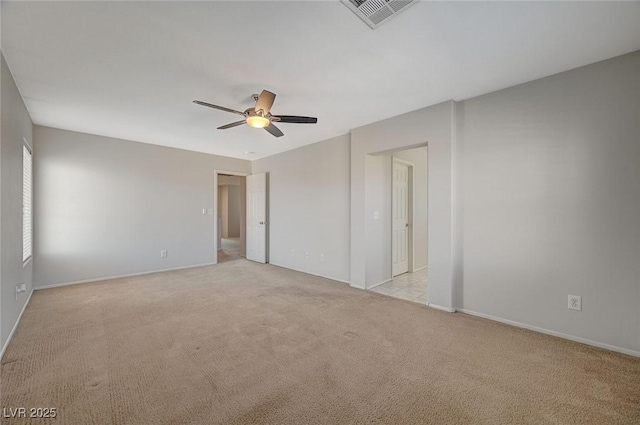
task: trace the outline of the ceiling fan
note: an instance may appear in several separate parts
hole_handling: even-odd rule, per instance
[[[296,116],[288,115],[272,115],[270,111],[276,96],[275,94],[264,89],[259,95],[252,95],[256,103],[255,107],[249,108],[242,112],[228,108],[196,100],[192,102],[204,106],[244,116],[243,120],[224,125],[216,128],[220,130],[227,129],[246,124],[255,128],[263,128],[275,137],[280,137],[285,134],[272,123],[277,122],[282,123],[313,124],[317,123],[317,118],[313,117]]]

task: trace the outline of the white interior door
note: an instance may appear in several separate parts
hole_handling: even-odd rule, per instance
[[[246,258],[250,260],[262,263],[266,263],[266,233],[267,229],[266,214],[266,173],[261,173],[247,176],[246,181],[246,224],[247,228],[246,237]]]
[[[409,230],[409,166],[393,160],[392,176],[393,180],[392,187],[392,215],[393,219],[392,228],[392,272],[393,276],[408,272]]]

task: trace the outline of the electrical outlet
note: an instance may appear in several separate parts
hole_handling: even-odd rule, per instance
[[[295,256],[295,249],[291,249],[291,256]]]
[[[161,258],[166,258],[167,256],[167,250],[161,250],[160,255]]]
[[[325,261],[325,257],[324,254],[320,254],[320,262],[324,262]]]
[[[207,214],[207,209],[205,208],[203,209],[202,210],[202,214],[205,215]]]
[[[581,311],[581,296],[569,295],[568,296],[568,308],[574,310]]]
[[[17,301],[18,297],[18,294],[25,292],[26,292],[26,284],[24,283],[19,283],[21,284],[17,284],[15,288],[15,298]]]
[[[305,258],[308,259],[310,258],[310,254],[309,251],[306,251],[305,254]]]

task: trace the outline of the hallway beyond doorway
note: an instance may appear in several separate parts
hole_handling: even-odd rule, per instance
[[[221,238],[221,248],[218,252],[218,263],[233,261],[243,258],[241,253],[240,238]]]

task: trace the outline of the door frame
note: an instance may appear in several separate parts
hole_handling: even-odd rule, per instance
[[[214,174],[213,181],[214,185],[213,198],[213,215],[214,239],[213,237],[214,251],[213,260],[212,264],[218,264],[218,249],[217,245],[218,241],[218,227],[217,223],[218,205],[218,176],[219,174],[235,176],[244,177],[251,175],[251,173],[221,170],[219,169],[214,169]]]
[[[414,177],[414,165],[412,162],[393,156],[392,155],[391,168],[391,200],[390,204],[391,212],[390,216],[391,224],[391,236],[390,240],[391,244],[391,250],[393,250],[393,244],[392,240],[393,236],[393,187],[394,183],[393,170],[393,166],[394,162],[407,166],[408,170],[408,221],[409,225],[408,230],[408,273],[413,273],[415,261],[414,256],[414,185],[413,181]],[[393,272],[393,251],[390,260],[391,279],[394,279]]]

